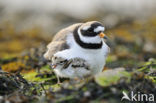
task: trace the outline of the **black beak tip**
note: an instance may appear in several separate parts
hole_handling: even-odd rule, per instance
[[[106,36],[104,36],[104,39],[108,39],[108,37]]]

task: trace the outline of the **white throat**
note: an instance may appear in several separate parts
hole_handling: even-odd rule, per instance
[[[94,43],[92,44],[97,43],[101,43],[101,38],[99,36],[91,37],[86,37],[81,34],[80,29],[79,27],[78,32],[78,34],[80,38],[80,40],[84,42],[85,43]]]

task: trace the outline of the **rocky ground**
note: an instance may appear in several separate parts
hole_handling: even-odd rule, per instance
[[[87,80],[77,82],[76,84],[73,80],[65,79],[61,79],[62,84],[58,86],[56,77],[49,65],[47,61],[43,57],[43,55],[46,50],[46,45],[51,39],[42,35],[39,28],[34,28],[20,32],[16,32],[16,31],[12,25],[8,23],[0,25],[0,86],[0,103],[89,103],[87,102],[96,103],[120,103],[123,95],[122,92],[125,91],[128,95],[132,91],[136,93],[149,94],[153,94],[156,96],[156,38],[156,18],[152,18],[145,22],[133,21],[128,22],[128,21],[123,22],[112,28],[106,30],[106,35],[107,33],[109,38],[108,42],[111,48],[111,52],[106,62],[106,66],[104,72],[98,75],[93,78],[87,78]],[[122,103],[131,103],[128,101],[123,99]],[[154,102],[139,102],[142,103],[156,103]]]

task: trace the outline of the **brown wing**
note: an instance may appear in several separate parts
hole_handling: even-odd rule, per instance
[[[71,33],[73,33],[73,30],[78,26],[82,24],[83,23],[78,23],[76,24],[75,24],[64,29],[57,33],[54,37],[52,41],[48,44],[47,49],[48,49],[46,53],[44,55],[45,58],[50,60],[52,58],[53,54],[57,53],[56,52],[64,50],[69,48],[69,46],[66,42],[66,40],[67,36]]]

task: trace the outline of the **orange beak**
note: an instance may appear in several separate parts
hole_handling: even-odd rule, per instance
[[[99,34],[100,38],[104,38],[105,34],[102,32]]]

